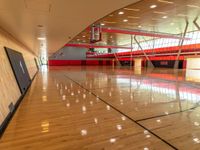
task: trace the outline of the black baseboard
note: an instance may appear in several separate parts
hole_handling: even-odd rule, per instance
[[[16,103],[14,107],[14,110],[8,114],[4,121],[3,122],[0,126],[0,138],[1,138],[3,134],[9,123],[14,115],[20,104],[26,94],[30,87],[38,72],[39,71],[37,71],[34,76],[32,80],[31,81],[30,85],[29,86],[25,92],[26,93],[22,94]]]

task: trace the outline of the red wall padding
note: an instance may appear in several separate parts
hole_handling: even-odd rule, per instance
[[[49,60],[48,63],[49,66],[75,66],[86,65],[90,66],[94,65],[92,66],[99,65],[112,65],[112,60]]]
[[[186,69],[187,63],[187,61],[185,59],[183,62],[183,69]]]
[[[86,60],[86,65],[99,65],[99,61],[97,60]]]
[[[74,65],[81,65],[81,60],[49,60],[48,62],[49,66],[61,66]]]

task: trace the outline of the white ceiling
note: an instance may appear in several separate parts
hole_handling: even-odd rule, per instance
[[[117,9],[121,8],[125,6],[133,3],[140,0],[0,0],[0,26],[11,34],[17,39],[25,45],[37,55],[41,53],[41,48],[45,49],[47,46],[48,53],[50,54],[56,51],[63,46],[63,45],[71,40],[70,37],[72,38],[78,34],[91,24],[101,18]],[[40,37],[46,37],[46,41],[39,41],[37,38]],[[42,25],[42,27],[38,27],[38,25]]]

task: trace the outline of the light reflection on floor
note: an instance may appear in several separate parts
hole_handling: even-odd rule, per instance
[[[90,67],[55,67],[47,68],[43,67],[33,83],[29,91],[8,127],[4,135],[0,140],[0,149],[17,149],[21,150],[30,149],[110,149],[134,149],[149,150],[153,149],[160,150],[176,149],[191,150],[200,148],[200,123],[199,119],[200,115],[199,103],[200,99],[200,86],[198,78],[194,74],[198,74],[199,70],[189,70],[155,69],[137,69],[104,67],[92,66]]]

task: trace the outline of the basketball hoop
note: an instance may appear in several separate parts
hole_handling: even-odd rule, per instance
[[[95,43],[101,41],[102,39],[102,33],[101,26],[99,25],[93,25],[91,28],[91,37],[90,41],[91,43]]]

